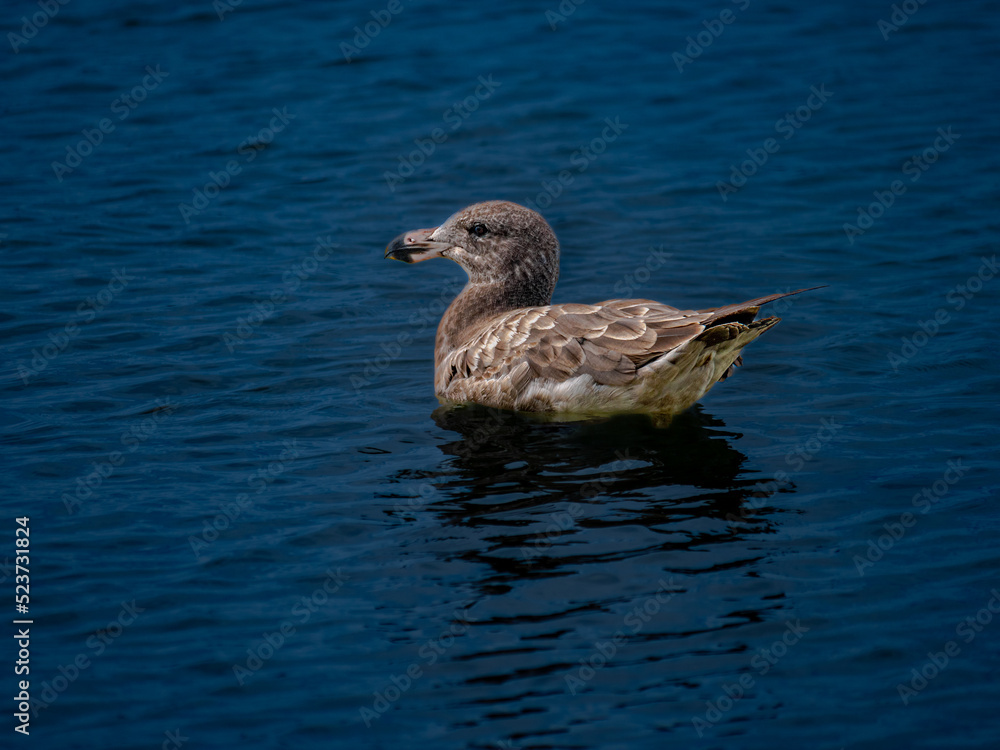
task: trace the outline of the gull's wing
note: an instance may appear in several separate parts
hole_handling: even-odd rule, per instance
[[[515,310],[494,320],[465,347],[454,352],[443,363],[446,383],[454,379],[510,379],[514,392],[520,392],[535,378],[562,382],[581,375],[588,375],[600,385],[626,385],[635,380],[641,369],[717,326],[721,329],[730,323],[751,323],[761,305],[798,292],[778,293],[741,303],[703,310],[682,310],[647,299],[613,299],[592,305],[566,304]]]

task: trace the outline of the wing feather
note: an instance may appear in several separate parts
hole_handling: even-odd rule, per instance
[[[682,311],[647,300],[610,300],[600,305],[557,305],[550,308],[545,317],[552,324],[543,329],[535,329],[525,342],[510,354],[517,362],[526,361],[533,377],[550,379],[560,382],[582,375],[588,375],[600,385],[626,385],[635,379],[640,368],[693,338],[705,329],[701,322],[707,315],[694,311]]]
[[[683,310],[646,299],[610,299],[594,305],[568,304],[518,309],[505,313],[485,324],[468,344],[449,353],[437,369],[436,384],[439,393],[446,392],[453,381],[468,381],[469,386],[456,385],[458,394],[468,387],[501,394],[512,403],[536,386],[538,380],[560,383],[582,376],[589,376],[595,384],[603,386],[627,386],[638,378],[658,371],[663,362],[672,362],[687,351],[680,349],[696,338],[705,345],[722,342],[738,334],[737,328],[751,323],[761,305],[787,295],[779,293],[737,304],[702,310]],[[753,324],[763,331],[778,321],[770,318]]]

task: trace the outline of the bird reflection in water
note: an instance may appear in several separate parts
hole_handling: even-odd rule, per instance
[[[634,694],[637,675],[644,675],[645,687],[662,700],[699,702],[711,697],[691,674],[745,671],[754,637],[770,642],[782,635],[786,618],[786,581],[762,573],[775,560],[759,535],[772,529],[781,511],[769,505],[774,491],[795,491],[745,467],[748,458],[733,446],[740,436],[696,405],[662,427],[643,415],[625,415],[599,420],[560,423],[483,407],[441,407],[433,413],[442,461],[397,472],[393,484],[421,488],[413,502],[394,494],[395,507],[385,510],[402,525],[393,535],[392,560],[403,580],[395,583],[404,607],[430,601],[466,608],[476,619],[472,625],[449,618],[419,632],[421,637],[454,626],[465,628],[461,649],[443,656],[455,680],[435,693],[435,702],[450,702],[475,716],[458,729],[491,724],[497,719],[498,686],[504,686],[507,715],[537,713],[540,733],[549,733],[562,709],[568,678],[576,676],[599,642],[622,635],[616,657],[586,689],[613,692],[622,706]]]
[[[466,527],[484,543],[464,553],[502,567],[527,565],[537,571],[565,560],[565,554],[587,554],[580,546],[598,529],[636,525],[666,536],[660,544],[672,550],[718,541],[733,541],[746,534],[769,530],[774,512],[766,500],[775,491],[794,491],[793,484],[779,485],[744,468],[746,457],[731,445],[740,435],[725,430],[724,423],[697,406],[677,416],[664,428],[645,415],[626,415],[580,422],[548,422],[533,416],[478,406],[456,407],[445,406],[432,413],[437,426],[462,436],[438,445],[448,458],[436,472],[422,474],[432,488],[419,506],[432,511],[453,526]],[[402,519],[410,516],[404,503],[389,512]],[[617,556],[603,544],[601,554]],[[616,553],[631,556],[636,549]]]

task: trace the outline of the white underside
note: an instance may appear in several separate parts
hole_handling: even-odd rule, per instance
[[[704,396],[728,368],[738,353],[720,367],[714,352],[707,351],[702,359],[701,366],[693,367],[679,366],[667,361],[654,369],[645,370],[635,382],[626,386],[597,384],[590,375],[581,375],[562,382],[545,379],[533,381],[517,401],[527,407],[547,402],[551,411],[582,413],[611,413],[633,411],[644,411],[677,413],[688,408]]]

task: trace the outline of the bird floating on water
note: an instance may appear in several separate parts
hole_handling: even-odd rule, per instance
[[[769,295],[741,303],[701,310],[683,310],[647,299],[613,299],[593,304],[550,304],[559,271],[560,244],[547,222],[533,210],[507,201],[489,201],[468,206],[434,228],[412,230],[397,236],[386,248],[385,257],[411,264],[442,256],[460,264],[470,280],[446,310],[437,329],[435,351],[435,392],[442,402],[475,403],[508,410],[593,415],[632,412],[673,415],[690,407],[742,362],[741,349],[780,321],[777,317],[754,320],[761,305],[808,289]]]

